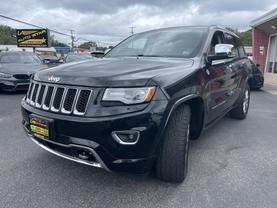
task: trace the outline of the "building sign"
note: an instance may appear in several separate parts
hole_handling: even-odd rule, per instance
[[[16,30],[17,46],[20,47],[49,47],[49,31],[46,29],[18,29]]]
[[[259,46],[259,52],[262,56],[264,53],[264,46]]]

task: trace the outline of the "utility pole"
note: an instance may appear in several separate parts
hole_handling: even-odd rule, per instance
[[[132,36],[134,33],[134,28],[137,28],[134,26],[133,26],[128,27],[132,30],[130,32]]]
[[[74,51],[74,47],[75,37],[73,31],[74,33],[74,30],[70,30],[71,38],[71,49],[73,53]]]

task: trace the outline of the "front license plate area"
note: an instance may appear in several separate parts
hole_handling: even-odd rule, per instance
[[[34,136],[35,136],[42,139],[48,139],[53,137],[53,129],[54,131],[53,125],[54,123],[52,119],[49,119],[38,116],[31,114],[29,123],[30,125],[30,129]]]

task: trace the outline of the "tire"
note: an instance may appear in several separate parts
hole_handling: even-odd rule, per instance
[[[156,174],[158,178],[164,181],[179,183],[185,179],[187,172],[188,155],[189,147],[189,135],[190,119],[191,115],[190,106],[184,106],[178,107],[171,117],[168,123],[164,136],[163,144],[161,146],[157,163],[156,168]]]
[[[250,101],[250,88],[248,84],[247,85],[243,93],[243,95],[239,102],[237,106],[230,111],[230,117],[233,118],[242,120],[246,118],[248,113]]]

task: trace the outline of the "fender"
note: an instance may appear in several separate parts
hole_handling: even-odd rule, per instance
[[[185,103],[190,100],[194,98],[200,98],[202,97],[196,94],[190,94],[178,99],[167,109],[165,114],[164,117],[162,124],[161,122],[159,133],[158,132],[157,138],[162,138],[162,134],[163,135],[168,124],[169,120],[173,113],[176,108],[184,103]],[[159,139],[160,142],[163,140]],[[202,128],[203,130],[203,127]]]

